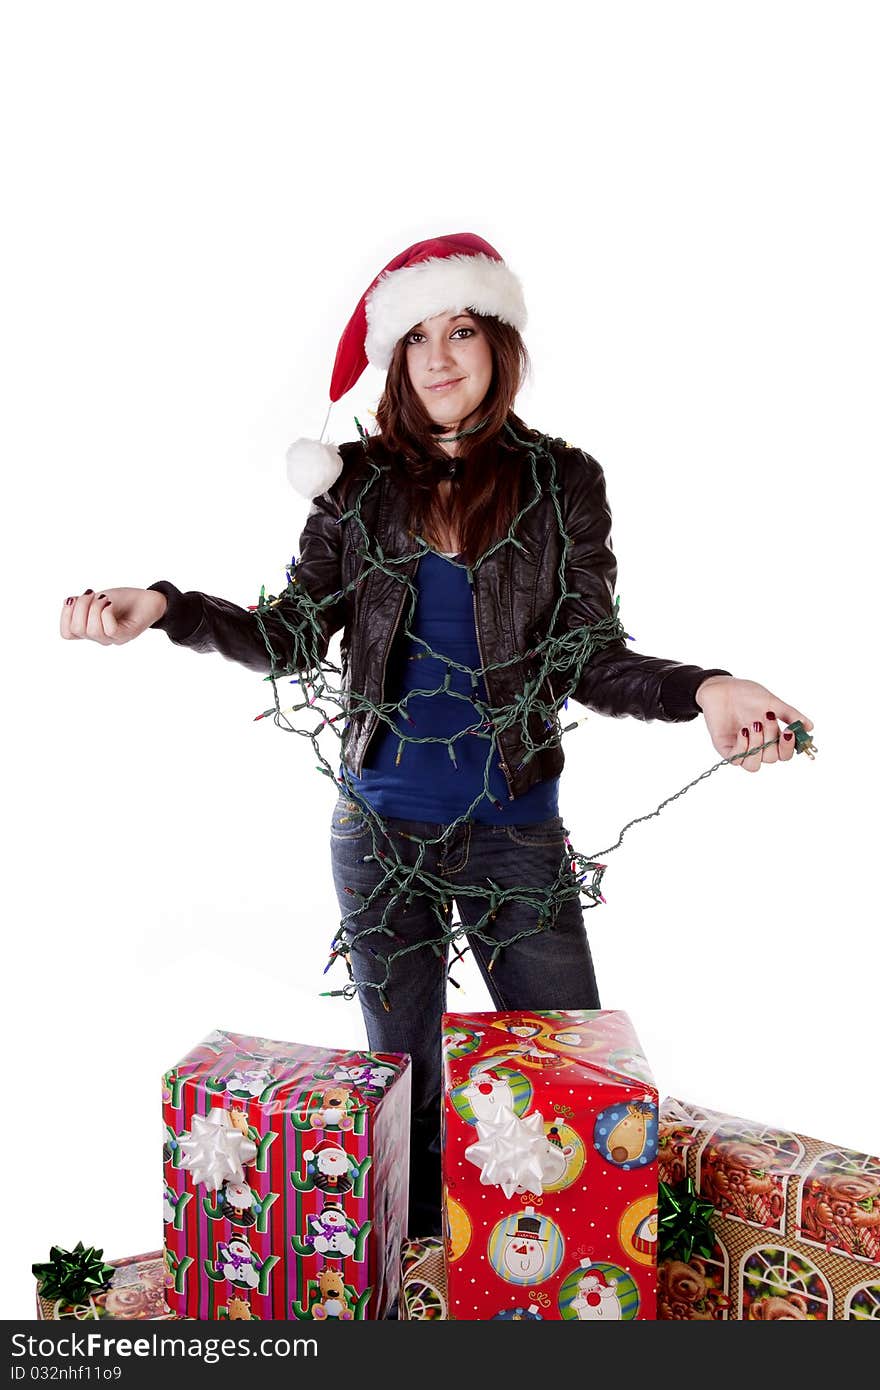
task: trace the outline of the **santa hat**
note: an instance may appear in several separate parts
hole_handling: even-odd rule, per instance
[[[397,342],[416,323],[445,311],[469,309],[482,315],[495,317],[521,331],[527,322],[521,283],[491,244],[472,233],[456,233],[417,242],[396,256],[377,274],[360,299],[339,341],[330,386],[331,405],[353,388],[368,363],[386,371]],[[334,445],[307,439],[297,439],[287,450],[287,477],[296,490],[310,499],[331,487],[343,469],[341,456]]]
[[[618,1281],[614,1278],[608,1278],[603,1271],[596,1267],[591,1258],[580,1259],[579,1268],[583,1271],[580,1282],[587,1278],[595,1281],[599,1288],[614,1290]]]
[[[337,1141],[330,1139],[323,1139],[313,1148],[305,1151],[303,1155],[304,1159],[308,1162],[313,1161],[315,1157],[329,1150],[345,1153],[345,1151]]]

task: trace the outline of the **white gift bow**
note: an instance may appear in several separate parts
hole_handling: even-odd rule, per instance
[[[508,1199],[518,1192],[529,1191],[542,1194],[548,1141],[545,1134],[543,1117],[540,1112],[534,1112],[525,1118],[519,1118],[508,1106],[502,1106],[494,1122],[479,1120],[477,1124],[478,1141],[465,1149],[465,1157],[481,1169],[480,1180],[483,1185],[499,1185]]]
[[[191,1130],[179,1136],[182,1153],[181,1166],[191,1172],[194,1182],[218,1190],[227,1179],[239,1183],[245,1180],[244,1165],[253,1162],[257,1154],[257,1148],[254,1142],[234,1127],[226,1110],[219,1106],[213,1108],[207,1116],[193,1116]]]

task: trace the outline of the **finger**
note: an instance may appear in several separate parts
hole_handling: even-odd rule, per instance
[[[773,703],[767,706],[773,709],[777,716],[778,720],[790,724],[798,720],[802,722],[805,728],[810,731],[814,728],[813,723],[804,713],[773,696]]]
[[[75,596],[68,596],[62,606],[60,621],[60,636],[66,640],[72,639],[73,635],[71,631],[71,618],[73,606],[75,602]]]
[[[740,764],[746,772],[757,772],[761,766],[760,752],[756,756],[755,749],[761,740],[752,730],[750,726],[742,726],[740,737],[748,754],[742,759]]]
[[[93,589],[88,589],[76,598],[71,613],[70,623],[71,635],[77,638],[85,638],[87,634],[87,622],[92,599],[94,594]]]
[[[759,719],[754,719],[749,726],[749,755],[744,761],[748,771],[759,772],[763,759],[763,751],[761,746],[765,740],[763,729],[763,721]]]
[[[765,713],[763,723],[763,731],[761,737],[761,741],[769,745],[762,750],[762,761],[766,764],[778,762],[778,746],[779,728],[774,709],[770,708]]]
[[[89,639],[97,642],[102,645],[110,645],[110,640],[104,630],[102,619],[102,612],[109,601],[105,594],[101,593],[93,597],[89,610],[86,626],[86,635]]]
[[[778,752],[780,761],[789,761],[793,756],[796,750],[796,746],[794,733],[789,729],[781,731],[780,740],[778,747]]]
[[[740,730],[736,740],[735,748],[732,757],[736,759],[734,765],[741,768],[745,767],[746,760],[743,755],[747,753],[749,746],[749,729],[744,725]]]
[[[112,600],[108,598],[101,612],[101,618],[103,629],[106,635],[111,642],[115,642],[119,631],[119,625],[112,604]]]

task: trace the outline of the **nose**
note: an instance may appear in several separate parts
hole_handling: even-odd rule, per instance
[[[445,333],[429,343],[428,358],[428,370],[433,373],[439,373],[449,368],[453,360],[450,346]]]

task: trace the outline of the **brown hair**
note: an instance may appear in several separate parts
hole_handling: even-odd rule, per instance
[[[520,506],[520,469],[501,446],[504,424],[509,421],[520,433],[531,433],[513,412],[513,403],[529,368],[528,354],[518,330],[496,318],[473,313],[473,317],[488,339],[494,363],[489,387],[477,413],[481,428],[459,440],[458,468],[447,500],[443,498],[436,484],[446,475],[451,459],[436,440],[445,431],[431,420],[411,385],[406,364],[406,335],[397,341],[387,373],[385,387],[376,412],[380,434],[371,441],[371,450],[382,451],[391,463],[393,480],[407,495],[410,529],[438,548],[444,528],[458,534],[460,559],[470,566],[496,541],[506,534]]]

